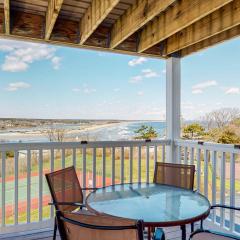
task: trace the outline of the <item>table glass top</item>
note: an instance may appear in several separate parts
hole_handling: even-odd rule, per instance
[[[126,184],[111,186],[99,189],[89,195],[87,202],[90,207],[98,212],[104,213],[116,216],[134,219],[141,219],[147,222],[172,222],[195,218],[207,213],[210,207],[209,201],[199,193],[184,189],[171,186],[155,184],[138,183],[134,184]]]

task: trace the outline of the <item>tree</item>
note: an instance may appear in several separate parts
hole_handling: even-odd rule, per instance
[[[65,129],[55,128],[51,128],[53,127],[50,128],[43,132],[45,133],[48,138],[50,142],[56,141],[59,142],[63,142],[65,137],[65,133],[66,131]]]
[[[237,108],[220,108],[222,109],[215,110],[207,114],[206,114],[204,119],[207,123],[208,129],[215,128],[215,127],[219,128],[223,128],[236,119],[240,117],[240,110]]]
[[[227,128],[222,131],[221,131],[220,135],[217,140],[218,143],[227,144],[238,144],[240,143],[240,139],[232,129],[228,128]]]
[[[193,138],[196,136],[199,136],[204,134],[205,128],[201,126],[201,125],[197,123],[192,123],[194,124],[190,124],[184,127],[183,131],[184,135],[185,133],[187,137],[192,139]]]
[[[152,126],[142,125],[140,128],[135,131],[136,137],[135,135],[135,139],[146,139],[144,140],[155,138],[158,136],[157,132]]]

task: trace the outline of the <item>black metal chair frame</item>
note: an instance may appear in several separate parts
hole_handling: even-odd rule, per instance
[[[55,210],[58,211],[59,211],[58,206],[64,205],[67,206],[74,206],[79,207],[79,209],[85,208],[86,207],[85,204],[81,203],[71,202],[58,202],[54,201],[54,188],[53,190],[47,173],[45,176],[47,181],[50,192],[50,193],[52,197],[53,202],[49,203],[49,205],[51,205],[55,206]],[[53,240],[57,239],[56,238],[57,228],[57,221],[55,216],[54,223],[54,229]],[[82,191],[86,191],[97,190],[97,188],[81,188]],[[67,168],[73,168],[75,171],[75,167],[73,166]],[[76,170],[75,173],[76,175]]]
[[[119,230],[136,229],[138,232],[139,240],[144,240],[143,228],[143,222],[142,220],[138,220],[136,223],[136,225],[120,226],[109,226],[93,225],[84,223],[71,219],[67,218],[62,215],[61,211],[57,211],[56,214],[57,221],[59,226],[59,230],[60,236],[62,240],[66,240],[67,238],[67,237],[63,223],[63,222],[67,222],[74,225],[84,228],[86,228],[98,230],[109,230],[113,231]]]
[[[197,230],[193,232],[190,236],[189,240],[190,240],[194,237],[193,236],[198,234],[201,233],[205,232],[206,233],[211,233],[215,235],[226,237],[232,238],[233,239],[240,240],[240,237],[226,233],[223,233],[210,230],[204,230],[203,228],[203,224],[201,221],[201,224],[200,229]],[[220,208],[222,208],[227,209],[240,211],[240,208],[238,207],[224,205],[218,204],[214,205],[213,206],[212,204],[211,209]]]

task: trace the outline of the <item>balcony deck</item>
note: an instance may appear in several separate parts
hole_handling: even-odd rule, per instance
[[[54,231],[50,228],[46,228],[44,229],[24,232],[1,235],[0,233],[0,240],[48,240],[52,240],[53,232]],[[168,228],[164,228],[164,229],[166,236],[166,240],[181,240],[181,232],[179,227],[172,227]],[[204,224],[204,228],[207,229],[211,229],[216,231],[225,232],[227,233],[227,231],[221,228],[217,225],[209,221],[205,221]],[[187,229],[187,239],[189,239],[190,230],[190,226],[188,224]],[[195,224],[195,229],[199,228],[199,224]],[[58,235],[57,240],[60,240],[60,237]]]

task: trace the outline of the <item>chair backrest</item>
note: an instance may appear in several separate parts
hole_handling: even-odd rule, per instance
[[[171,185],[173,186],[185,188],[191,190],[193,190],[194,184],[194,180],[195,166],[193,165],[178,164],[166,163],[157,162],[155,166],[154,180],[154,183]]]
[[[115,217],[107,215],[92,215],[85,213],[80,212],[78,213],[61,212],[57,211],[58,228],[60,233],[61,239],[68,240],[80,240],[84,239],[91,240],[126,240],[124,239],[133,240],[143,240],[143,222],[122,218]]]
[[[54,203],[61,202],[65,202],[82,203],[83,201],[83,195],[81,187],[74,167],[73,166],[67,168],[50,173],[46,174],[46,177],[50,191],[52,198]],[[55,205],[57,210],[66,211],[71,211],[75,210],[78,206],[69,206],[63,205],[59,206]]]

